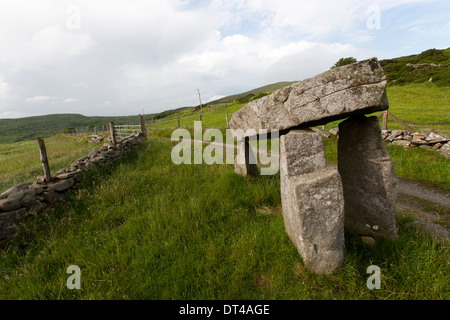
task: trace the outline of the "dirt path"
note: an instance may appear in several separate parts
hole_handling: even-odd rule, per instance
[[[402,178],[398,178],[399,182],[398,187],[398,192],[402,194],[406,194],[412,196],[418,197],[425,200],[435,203],[441,206],[447,207],[450,211],[450,195],[442,191],[426,187],[416,181],[411,180]]]

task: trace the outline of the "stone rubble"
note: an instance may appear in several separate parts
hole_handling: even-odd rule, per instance
[[[411,133],[405,130],[382,130],[381,133],[383,140],[394,145],[398,145],[404,147],[404,148],[417,147],[424,149],[438,151],[445,157],[450,157],[450,135],[441,133],[442,134],[437,134],[434,130],[430,129],[424,129],[420,132],[413,132]]]

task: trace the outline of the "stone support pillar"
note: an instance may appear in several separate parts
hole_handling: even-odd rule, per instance
[[[394,173],[392,159],[381,139],[381,129],[377,117],[355,116],[340,123],[339,128],[338,157],[338,169],[342,179],[345,203],[345,228],[351,232],[356,234],[387,238],[392,240],[396,239],[395,209],[397,194],[397,179]]]
[[[327,166],[321,135],[311,131],[295,130],[281,137],[280,179],[283,216],[287,233],[299,252],[307,268],[316,273],[329,274],[342,265],[344,257],[344,204],[343,191],[340,177],[336,168]]]

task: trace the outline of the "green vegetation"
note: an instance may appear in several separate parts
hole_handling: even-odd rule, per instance
[[[426,150],[419,148],[410,148],[405,150],[401,147],[393,145],[388,145],[387,147],[390,154],[393,159],[394,165],[394,170],[397,176],[420,181],[428,185],[439,188],[447,193],[450,193],[450,160],[444,157],[437,152]]]
[[[220,99],[203,106],[201,114],[198,107],[186,107],[145,116],[147,126],[151,131],[151,141],[112,167],[91,171],[64,203],[43,215],[29,217],[14,238],[0,250],[0,299],[441,299],[450,299],[448,281],[450,252],[448,248],[404,227],[412,218],[408,209],[401,208],[397,217],[399,237],[398,242],[378,241],[374,247],[365,246],[358,237],[346,232],[345,265],[330,276],[315,275],[305,268],[297,251],[285,233],[279,193],[279,175],[245,178],[235,175],[233,165],[174,165],[171,161],[170,152],[173,145],[168,139],[178,124],[192,131],[193,123],[202,117],[204,127],[225,128],[227,113],[229,117],[247,103],[291,83],[282,82]],[[390,112],[417,130],[432,128],[437,132],[450,133],[449,50],[428,50],[418,55],[380,61],[389,79],[388,94]],[[117,123],[137,123],[137,117],[86,117],[79,115],[48,115],[48,116],[0,120],[0,192],[19,183],[33,181],[42,171],[37,144],[33,138],[51,136],[54,128],[71,133],[73,129],[108,123],[111,119]],[[450,192],[450,160],[433,151],[388,145],[396,174]],[[99,146],[76,141],[71,136],[57,135],[45,140],[53,173]],[[82,290],[68,290],[65,285],[68,275],[65,269],[74,263],[82,269]],[[367,267],[374,264],[382,269],[381,290],[369,290],[366,285]],[[337,163],[337,137],[324,139],[326,158],[331,163]],[[402,129],[391,118],[388,123],[388,129]],[[326,125],[326,129],[337,127],[340,120]]]
[[[405,149],[400,146],[390,145],[386,145],[394,164],[394,171],[397,176],[414,180],[420,181],[429,186],[440,189],[450,194],[450,159],[444,157],[438,152],[416,148]],[[325,154],[328,162],[333,163],[337,163],[337,138],[334,136],[328,139],[324,139]]]
[[[433,83],[427,82],[418,84],[411,84],[400,86],[388,86],[387,91],[390,107],[390,112],[403,121],[414,128],[418,131],[425,128],[432,128],[437,132],[446,133],[450,133],[450,86],[444,87],[439,87]],[[388,124],[388,129],[401,129],[403,128],[390,118]]]
[[[288,82],[287,81],[283,82],[279,82],[264,86],[256,88],[252,90],[242,93],[225,97],[208,103],[208,105],[213,105],[217,104],[234,102],[239,99],[244,98],[250,95],[251,96],[255,96],[259,94],[268,92],[272,92],[276,90],[289,85],[293,83],[295,83],[295,81]]]
[[[34,139],[38,137],[47,138],[64,131],[71,132],[75,129],[79,129],[93,128],[95,125],[101,127],[102,123],[107,128],[111,120],[118,124],[138,124],[139,122],[137,115],[129,116],[86,116],[78,114],[53,114],[49,115],[37,116],[14,119],[0,119],[0,144],[17,142]],[[147,122],[161,114],[148,114],[143,116]],[[160,113],[164,115],[168,115],[186,108],[178,108],[180,109],[170,110]]]
[[[92,171],[71,196],[71,200],[62,204],[54,210],[38,217],[30,216],[18,233],[0,253],[0,290],[2,299],[392,299],[449,299],[448,277],[450,252],[448,247],[442,246],[423,236],[408,230],[403,226],[412,219],[406,215],[398,216],[399,238],[398,242],[378,241],[374,247],[366,246],[356,237],[346,233],[344,265],[332,275],[326,276],[310,273],[304,266],[298,253],[286,234],[280,208],[279,175],[248,179],[234,174],[232,165],[175,165],[170,161],[171,143],[154,138],[125,159],[121,160],[112,167]],[[66,288],[67,267],[75,264],[81,268],[81,290],[70,290]],[[369,276],[366,271],[371,264],[381,267],[381,290],[369,290],[365,284]]]
[[[434,84],[438,86],[450,86],[450,48],[442,49],[443,50],[431,49],[427,50],[419,54],[391,59],[380,60],[380,63],[388,77],[389,85],[400,85],[412,83],[421,83],[429,81],[431,79]]]
[[[330,68],[332,69],[346,65],[351,64],[357,62],[357,59],[353,57],[348,57],[346,58],[341,58]]]
[[[43,170],[40,160],[38,144],[35,140],[21,142],[8,144],[0,144],[0,193],[11,187],[22,183],[34,181],[38,175],[43,175]],[[74,161],[79,158],[86,155],[95,148],[98,147],[98,144],[89,144],[86,138],[77,143],[72,137],[61,135],[57,135],[45,140],[51,171],[53,173],[62,168],[67,166]]]

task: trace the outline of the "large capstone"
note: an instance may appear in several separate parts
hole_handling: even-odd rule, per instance
[[[381,139],[381,131],[377,116],[370,117],[360,116],[350,118],[340,123],[339,128],[338,157],[338,169],[341,176],[344,190],[345,208],[345,227],[350,231],[357,234],[384,237],[390,239],[396,239],[395,208],[397,193],[397,179],[394,173],[392,159]]]
[[[276,129],[280,130],[324,124],[334,120],[343,119],[353,115],[370,113],[388,109],[388,103],[386,92],[387,79],[381,66],[376,58],[366,60],[329,70],[316,76],[277,90],[270,95],[252,101],[233,114],[230,124],[230,129],[256,130],[263,129],[272,130]]]

